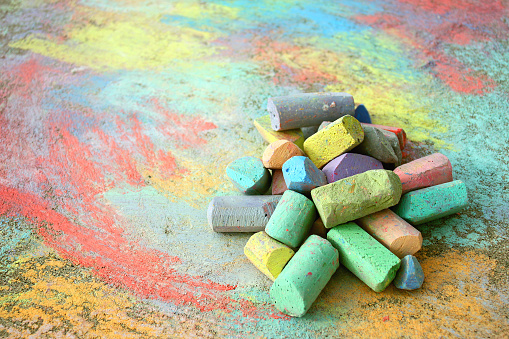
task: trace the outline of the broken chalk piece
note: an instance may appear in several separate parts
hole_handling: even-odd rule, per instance
[[[408,255],[413,255],[421,249],[423,240],[421,233],[415,228],[389,209],[384,210],[368,215],[354,221],[355,222],[398,257],[402,258]]]
[[[364,133],[364,138],[362,142],[356,147],[351,152],[356,153],[367,155],[372,157],[384,163],[397,163],[398,159],[390,143],[380,130],[374,127],[363,125],[362,126]]]
[[[270,114],[271,124],[273,130],[278,131],[310,126],[318,126],[323,121],[333,121],[347,114],[354,115],[354,101],[352,95],[345,93],[302,93],[292,95],[269,98],[267,108]]]
[[[399,177],[402,183],[403,194],[415,190],[445,183],[453,180],[452,169],[451,163],[447,157],[440,153],[436,153],[420,158],[398,167],[394,171]]]
[[[384,125],[372,124],[362,123],[362,125],[365,125],[374,127],[388,131],[394,133],[398,138],[398,140],[400,144],[400,149],[403,150],[406,144],[407,139],[405,131],[401,128],[397,127],[385,126]]]
[[[305,140],[304,145],[304,151],[318,168],[321,168],[334,158],[350,150],[361,143],[364,137],[364,132],[359,122],[354,117],[347,115],[330,124],[320,131]]]
[[[364,123],[371,123],[371,118],[367,109],[363,104],[359,104],[355,110],[355,117],[359,122]]]
[[[272,195],[280,195],[282,194],[288,189],[285,182],[282,170],[277,169],[272,171]]]
[[[354,175],[327,185],[316,188],[311,191],[311,196],[325,227],[330,228],[362,217],[390,207],[398,203],[401,196],[401,184],[398,176],[391,171],[385,170],[371,170],[360,174]]]
[[[289,159],[294,156],[303,156],[304,154],[302,150],[298,146],[291,142],[287,140],[277,140],[279,141],[272,142],[265,150],[262,157],[262,161],[265,167],[271,169],[281,169],[284,163]]]
[[[327,240],[315,235],[311,235],[295,254],[274,282],[270,290],[270,296],[278,310],[288,315],[299,317],[303,316],[307,312],[339,266],[338,252]]]
[[[294,129],[283,131],[277,132],[272,129],[269,115],[266,115],[253,120],[254,125],[262,137],[266,142],[271,143],[278,140],[287,140],[295,143],[298,147],[302,148],[305,139],[303,133],[300,129]]]
[[[262,161],[256,157],[246,156],[235,160],[228,165],[226,169],[226,173],[231,182],[235,185],[237,189],[243,193],[250,195],[263,194],[268,190],[271,182],[271,174],[263,165]]]
[[[327,234],[329,230],[324,225],[320,217],[318,217],[312,225],[310,231],[310,235],[312,234],[317,235],[325,239]]]
[[[317,132],[320,131],[332,123],[331,121],[323,121],[319,126]]]
[[[273,239],[264,232],[262,231],[251,236],[244,248],[244,253],[253,264],[256,267],[270,279],[273,281],[277,278],[287,263],[295,253],[291,248]]]
[[[333,227],[327,234],[327,238],[339,253],[340,262],[361,280],[376,292],[381,292],[387,287],[394,278],[400,265],[400,259],[367,233],[360,227],[352,222]]]
[[[343,179],[347,177],[365,172],[369,170],[383,169],[382,163],[378,160],[368,156],[354,153],[345,153],[334,159],[324,166],[322,170],[326,175],[328,183],[331,183]]]
[[[400,289],[411,290],[419,289],[422,285],[424,281],[424,273],[420,264],[417,259],[411,255],[406,255],[401,261],[401,265],[399,269],[393,282],[396,288]]]
[[[417,225],[456,213],[460,211],[468,205],[468,198],[466,186],[461,180],[454,181],[410,192],[403,195],[398,205],[392,208],[394,212],[407,221],[415,225]]]
[[[291,247],[296,248],[302,243],[309,232],[310,227],[316,218],[316,210],[313,202],[301,194],[287,189],[282,196],[266,227],[265,232],[273,238]]]
[[[401,165],[402,161],[402,150],[401,152],[399,141],[397,137],[394,133],[381,129],[379,129],[383,134],[389,142],[397,158],[397,162],[393,164],[395,165],[393,166],[397,166]]]
[[[213,198],[209,205],[207,212],[207,217],[209,225],[216,232],[258,232],[264,230],[281,197],[281,196],[262,195],[252,196],[245,196],[218,196]]]
[[[327,180],[325,174],[319,169],[315,165],[308,157],[302,156],[294,156],[284,163],[282,170],[285,182],[289,190],[293,190],[302,194],[309,194],[311,190],[317,187],[322,186],[327,184]]]

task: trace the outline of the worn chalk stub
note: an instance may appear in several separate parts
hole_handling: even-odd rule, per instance
[[[395,133],[381,129],[379,129],[389,142],[397,158],[397,162],[394,163],[394,166],[398,166],[401,165],[402,161],[402,153],[400,147],[399,141]]]
[[[327,185],[316,188],[311,191],[311,196],[325,227],[330,228],[348,222],[393,206],[398,203],[401,196],[401,183],[398,176],[391,171],[385,170],[371,170],[360,174],[354,175]]]
[[[319,169],[315,165],[310,159],[304,156],[295,156],[284,163],[282,170],[286,185],[287,185],[288,189],[304,194],[308,194],[313,189],[327,184],[327,180],[325,174]]]
[[[420,158],[400,166],[394,169],[394,173],[398,175],[402,183],[403,194],[415,190],[445,183],[453,180],[452,169],[451,163],[447,157],[440,153],[436,153]]]
[[[444,217],[458,212],[468,206],[468,198],[466,186],[461,180],[454,181],[410,192],[403,195],[398,205],[393,207],[392,210],[401,217],[412,224],[417,225]]]
[[[304,241],[309,232],[310,227],[316,218],[316,210],[313,202],[301,194],[287,189],[284,193],[266,227],[265,232],[273,238],[291,247],[296,248]]]
[[[244,253],[253,264],[272,281],[276,279],[295,252],[287,246],[275,240],[262,231],[251,236],[244,248]]]
[[[288,189],[286,185],[286,184],[282,170],[277,170],[277,169],[272,171],[272,188],[271,186],[272,191],[272,195],[281,195]]]
[[[352,96],[346,93],[302,93],[292,95],[269,98],[267,108],[270,114],[271,124],[273,130],[278,131],[310,126],[318,126],[323,121],[333,121],[345,115],[354,115],[354,101]]]
[[[368,156],[354,153],[345,153],[334,159],[324,166],[322,170],[326,176],[328,183],[331,183],[345,178],[351,176],[365,172],[369,170],[383,169],[382,163],[378,160]]]
[[[371,123],[371,118],[369,113],[367,109],[363,104],[359,104],[355,110],[355,115],[354,115],[357,120],[362,123]]]
[[[359,218],[355,222],[398,257],[402,258],[408,255],[413,255],[421,249],[423,239],[420,231],[415,228],[389,209],[384,210]]]
[[[299,148],[303,149],[303,143],[305,139],[302,131],[300,128],[296,129],[292,129],[283,131],[274,131],[271,126],[270,115],[265,115],[254,120],[253,122],[255,127],[266,142],[271,143],[278,140],[287,140],[296,144]]]
[[[327,240],[315,235],[311,235],[304,243],[291,259],[275,281],[270,290],[270,296],[274,303],[276,308],[285,314],[297,317],[301,317],[307,312],[339,266],[338,252]]]
[[[397,137],[400,145],[400,149],[403,150],[406,144],[407,139],[405,131],[402,128],[389,126],[374,124],[362,123],[363,127],[365,125],[374,127],[394,133]]]
[[[256,232],[263,231],[282,196],[260,195],[252,196],[246,195],[241,196],[218,196],[213,198],[209,205],[207,212],[207,217],[210,227],[216,232]]]
[[[333,227],[327,234],[327,238],[339,253],[340,262],[361,280],[376,292],[381,292],[389,285],[394,278],[400,266],[400,259],[381,244],[355,223],[351,222]]]
[[[287,140],[279,140],[270,144],[265,150],[262,157],[262,161],[265,167],[271,169],[281,169],[284,163],[289,159],[295,156],[304,156],[304,152],[295,144]]]
[[[237,189],[243,193],[250,195],[264,194],[269,188],[271,181],[271,173],[263,165],[262,161],[256,157],[246,156],[235,160],[228,165],[226,169],[226,173],[231,182],[235,185]]]
[[[389,141],[384,135],[382,131],[372,126],[362,125],[364,133],[364,138],[362,142],[356,147],[351,152],[356,153],[367,155],[372,157],[384,163],[389,163],[394,164],[398,162],[398,158],[395,153]]]
[[[399,269],[393,282],[397,289],[410,290],[420,289],[424,281],[424,273],[420,264],[416,257],[410,255],[406,255],[401,261],[401,265]]]
[[[347,115],[333,122],[304,141],[304,151],[317,167],[321,168],[330,161],[343,153],[347,152],[362,142],[364,138],[364,132],[359,122],[354,117]]]

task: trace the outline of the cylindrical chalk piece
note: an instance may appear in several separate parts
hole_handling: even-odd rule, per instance
[[[262,161],[265,167],[271,169],[281,169],[284,163],[289,159],[295,156],[303,156],[304,152],[295,144],[287,140],[279,140],[270,144],[265,150],[262,157]]]
[[[327,234],[330,229],[326,228],[323,223],[320,217],[318,217],[312,225],[309,234],[312,235],[312,234],[317,235],[323,238],[326,238]]]
[[[353,97],[346,93],[302,93],[293,95],[269,98],[267,108],[270,114],[271,123],[273,131],[278,131],[303,127],[308,126],[318,126],[324,121],[333,121],[345,115],[354,115],[355,113]]]
[[[374,127],[366,125],[362,125],[364,133],[364,138],[362,142],[356,147],[351,152],[356,153],[367,155],[372,157],[384,163],[390,163],[394,164],[398,162],[397,154],[396,156],[390,142],[384,135],[382,131]]]
[[[400,166],[394,169],[394,173],[398,175],[402,183],[403,194],[415,190],[445,183],[453,180],[452,169],[451,163],[447,157],[440,153],[436,153],[420,158]]]
[[[256,232],[263,231],[282,196],[258,195],[259,196],[217,196],[213,198],[209,205],[207,213],[208,223],[215,232]]]
[[[302,131],[300,128],[298,129],[287,130],[279,132],[273,130],[271,126],[270,115],[265,115],[254,120],[253,122],[255,127],[266,142],[271,143],[278,140],[287,140],[295,143],[298,147],[302,148],[305,139]]]
[[[244,253],[253,264],[270,279],[273,281],[277,278],[287,263],[295,253],[292,249],[268,236],[265,232],[261,231],[251,236],[244,248]]]
[[[456,213],[460,211],[468,205],[468,198],[466,186],[461,180],[454,181],[410,192],[403,195],[398,205],[393,207],[393,211],[401,217],[412,224],[417,225]]]
[[[284,193],[266,227],[265,232],[273,238],[291,247],[296,248],[302,243],[309,232],[310,228],[316,217],[316,211],[313,202],[301,194],[287,189]]]
[[[421,249],[423,239],[421,233],[415,228],[389,209],[384,210],[368,215],[356,220],[355,222],[398,257],[402,258],[408,255],[412,255]]]
[[[406,255],[401,261],[401,265],[399,269],[393,282],[397,289],[413,290],[417,289],[421,287],[424,281],[424,273],[421,266],[419,262],[415,257],[411,255]]]
[[[325,227],[330,228],[348,222],[393,206],[399,202],[401,195],[401,184],[398,176],[391,171],[385,170],[371,170],[360,174],[354,175],[327,185],[316,188],[311,191],[311,196]]]
[[[327,240],[315,235],[311,235],[304,243],[289,262],[275,281],[270,290],[270,296],[274,303],[277,309],[284,313],[292,316],[301,317],[307,312],[322,290],[328,282],[339,266],[338,253],[336,249]]]
[[[281,195],[288,189],[286,184],[282,170],[280,170],[276,169],[272,171],[272,194],[275,195]]]
[[[327,180],[325,174],[319,169],[316,166],[308,157],[302,156],[294,156],[283,164],[282,170],[286,185],[287,185],[288,189],[304,194],[309,194],[311,190],[317,187],[322,186],[327,184]]]
[[[345,153],[329,162],[322,170],[326,176],[328,183],[331,183],[345,178],[351,176],[365,172],[369,170],[383,169],[383,165],[380,161],[369,156],[353,153]]]
[[[231,182],[235,185],[237,189],[243,193],[250,195],[260,195],[265,193],[270,186],[271,180],[270,172],[264,167],[262,161],[256,157],[246,156],[235,160],[228,165],[226,169],[226,173]]]
[[[381,292],[387,287],[394,278],[400,265],[400,259],[372,237],[360,227],[352,222],[333,227],[327,234],[327,238],[331,243],[339,252],[340,262],[361,280],[376,292]]]

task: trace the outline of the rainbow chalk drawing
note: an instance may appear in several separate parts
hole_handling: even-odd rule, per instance
[[[504,1],[459,0],[259,1],[101,0],[83,1],[43,0],[1,2],[0,28],[0,337],[212,337],[316,338],[331,337],[501,337],[509,332],[507,317],[508,284],[506,252],[509,226],[507,145],[509,120],[508,5]],[[340,266],[303,317],[296,319],[279,312],[270,299],[271,282],[242,253],[251,233],[216,233],[207,223],[207,209],[212,199],[241,195],[224,173],[228,164],[244,156],[261,158],[267,145],[279,139],[289,140],[304,150],[304,138],[314,127],[273,132],[267,107],[270,98],[323,92],[347,93],[367,108],[373,125],[398,135],[404,165],[438,152],[449,159],[454,179],[463,181],[471,202],[459,214],[418,225],[423,240],[421,250],[414,254],[427,278],[419,290],[402,291],[391,285],[378,294]],[[417,179],[416,193],[431,182]],[[420,171],[404,171],[414,177],[429,170]],[[279,195],[285,189],[275,184]]]

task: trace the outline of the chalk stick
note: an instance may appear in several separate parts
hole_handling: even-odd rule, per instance
[[[302,156],[295,156],[285,162],[282,169],[285,182],[289,190],[293,190],[302,194],[309,194],[311,190],[317,187],[322,186],[327,184],[327,180],[325,174],[319,169],[315,165],[308,157]]]
[[[281,273],[276,279],[270,289],[270,296],[275,305],[278,310],[290,316],[301,317],[307,312],[339,266],[338,252],[327,240],[315,235],[311,235],[304,243],[288,263]]]
[[[287,140],[295,143],[298,147],[302,148],[305,139],[302,131],[300,128],[296,129],[292,129],[278,132],[273,130],[271,126],[270,115],[266,115],[253,120],[254,125],[264,140],[270,144],[271,143],[278,140]]]
[[[352,96],[346,93],[302,93],[292,95],[269,98],[267,108],[270,114],[271,124],[273,130],[278,131],[310,126],[318,126],[323,121],[333,121],[347,114],[354,116],[354,101]]]
[[[303,156],[304,152],[295,144],[287,140],[278,140],[271,143],[265,150],[262,157],[262,161],[265,167],[271,169],[281,169],[283,164],[289,159],[294,156]]]
[[[317,132],[322,130],[323,129],[327,126],[331,124],[333,122],[329,121],[323,121],[319,126],[317,130]]]
[[[306,127],[302,127],[301,129],[303,133],[305,139],[306,139],[317,132],[319,127],[320,126],[308,126]]]
[[[400,145],[400,149],[403,150],[406,144],[407,139],[405,131],[401,128],[397,127],[388,126],[376,124],[372,124],[362,123],[362,125],[365,125],[374,127],[395,133],[398,138]]]
[[[408,290],[412,290],[419,289],[422,285],[424,281],[424,273],[421,266],[419,262],[415,257],[411,255],[406,255],[401,261],[401,265],[399,269],[393,282],[396,288],[401,289]]]
[[[268,236],[265,232],[261,231],[251,236],[244,248],[244,253],[253,264],[256,267],[270,279],[273,281],[277,278],[287,263],[295,253],[292,249]]]
[[[398,257],[402,258],[408,255],[413,255],[421,249],[423,239],[420,231],[415,228],[389,209],[385,209],[355,220],[356,223]]]
[[[354,115],[357,120],[362,123],[371,123],[371,118],[369,113],[366,107],[362,104],[359,104],[355,110],[355,115]]]
[[[400,259],[381,244],[360,227],[352,222],[333,227],[327,234],[327,238],[338,251],[341,263],[374,291],[379,292],[383,291],[390,283],[394,278],[400,265]]]
[[[394,133],[381,129],[379,129],[389,142],[397,158],[397,160],[394,164],[394,166],[400,166],[402,162],[402,153],[400,147],[399,141],[397,137]]]
[[[296,248],[304,241],[312,224],[316,218],[316,210],[313,202],[301,194],[287,189],[282,196],[266,227],[265,232],[273,238],[291,247]]]
[[[382,163],[378,160],[368,156],[354,153],[345,153],[337,157],[324,166],[322,170],[326,176],[328,184],[342,179],[347,177],[365,172],[369,170],[383,169]]]
[[[445,183],[453,180],[452,169],[451,163],[447,157],[440,153],[435,153],[400,166],[394,169],[394,173],[398,175],[402,183],[403,194],[415,190]]]
[[[394,212],[407,221],[414,225],[417,225],[444,217],[448,215],[456,213],[460,211],[468,205],[468,198],[466,186],[461,180],[454,181],[410,192],[403,195],[398,205],[392,208]]]
[[[399,178],[391,171],[381,170],[372,170],[342,179],[327,185],[316,188],[311,191],[312,199],[326,228],[331,228],[337,225],[345,223],[382,210],[397,204],[401,195],[401,184]]]
[[[288,189],[285,182],[282,170],[273,170],[272,173],[272,195],[280,195],[282,194]]]
[[[271,182],[271,174],[264,166],[261,160],[255,157],[247,156],[235,160],[228,165],[226,169],[226,173],[231,182],[234,184],[237,189],[243,193],[250,195],[263,194],[268,190]]]
[[[328,232],[330,230],[324,226],[323,222],[319,216],[312,225],[309,234],[312,235],[312,234],[317,235],[325,239]]]
[[[282,196],[261,195],[251,196],[245,195],[243,196],[218,196],[213,198],[209,205],[207,212],[207,217],[209,225],[216,232],[256,232],[263,231],[269,220],[279,201]]]
[[[374,127],[363,125],[362,126],[364,133],[364,138],[362,142],[352,150],[352,153],[357,153],[367,155],[372,157],[384,163],[396,163],[398,159],[390,143],[380,130]]]
[[[354,117],[347,115],[330,124],[320,131],[305,140],[304,145],[304,151],[317,167],[321,168],[330,161],[343,153],[347,152],[361,143],[364,137],[364,132],[359,122]]]

